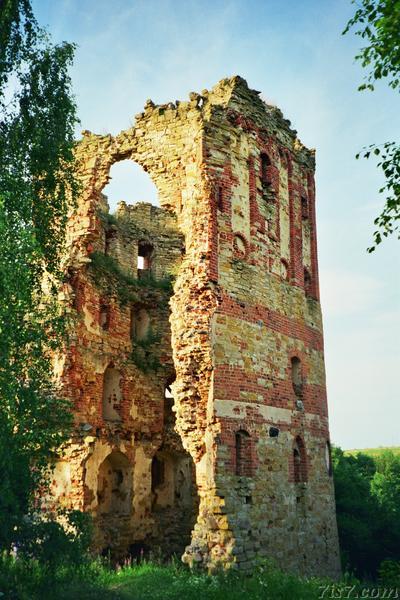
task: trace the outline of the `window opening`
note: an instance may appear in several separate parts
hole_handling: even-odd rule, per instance
[[[295,393],[297,397],[302,398],[303,386],[302,371],[300,358],[296,357],[291,357],[291,372],[292,386]]]
[[[301,203],[302,219],[304,220],[308,219],[309,213],[308,201],[307,198],[303,197],[301,197]]]
[[[119,413],[122,397],[121,381],[122,379],[121,374],[118,370],[111,366],[108,366],[104,373],[103,380],[103,399],[102,403],[103,413],[103,419],[110,421],[119,421],[121,417]]]
[[[294,478],[294,483],[302,483],[306,482],[307,478],[306,461],[306,457],[304,444],[300,436],[298,436],[295,441],[293,449],[293,456]]]
[[[115,229],[111,229],[107,231],[106,230],[105,237],[105,250],[104,248],[105,255],[111,255],[112,253],[113,248],[114,244],[114,240],[115,240],[117,235],[117,231]]]
[[[219,210],[222,211],[224,210],[223,193],[223,188],[222,186],[218,186],[217,191],[217,205]]]
[[[331,450],[331,446],[329,440],[328,440],[325,445],[325,461],[327,472],[329,476],[332,476],[332,463]]]
[[[311,296],[312,286],[312,281],[311,276],[309,271],[305,267],[304,272],[304,287],[305,293],[307,296]]]
[[[271,166],[271,162],[269,157],[266,153],[262,153],[260,157],[261,163],[261,181],[264,188],[268,188],[270,186],[271,182],[270,175],[270,171],[269,167]]]
[[[137,270],[138,278],[148,275],[151,269],[153,249],[152,245],[146,242],[139,242],[138,247]]]
[[[236,433],[235,438],[236,469],[236,475],[241,476],[251,476],[252,472],[251,457],[251,440],[250,436],[247,431],[241,430]]]
[[[160,459],[156,456],[154,456],[152,462],[151,472],[152,480],[152,491],[155,492],[156,488],[164,484],[165,480],[165,465],[164,461]]]
[[[175,415],[173,411],[174,399],[171,387],[172,381],[165,386],[164,391],[164,425],[172,425],[175,421]]]
[[[104,331],[108,331],[109,330],[110,318],[110,308],[108,304],[104,302],[100,304],[99,321],[100,326]]]
[[[103,194],[106,195],[110,208],[110,214],[115,211],[119,202],[124,201],[128,204],[134,204],[138,202],[148,202],[159,207],[158,195],[158,191],[156,186],[146,171],[137,163],[128,159],[114,163],[111,167],[110,172],[110,181],[103,189]]]

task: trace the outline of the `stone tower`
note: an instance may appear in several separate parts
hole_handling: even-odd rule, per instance
[[[64,394],[75,402],[76,434],[54,470],[54,496],[58,503],[92,512],[96,526],[95,547],[121,555],[159,548],[163,553],[183,553],[184,562],[250,568],[261,557],[272,557],[280,567],[307,573],[337,575],[340,571],[332,475],[325,382],[322,323],[319,299],[315,214],[314,153],[302,145],[279,109],[266,104],[239,76],[220,81],[211,91],[190,94],[189,101],[156,106],[149,100],[132,128],[114,137],[85,133],[76,151],[83,193],[68,226],[67,282],[61,299],[72,315],[69,346],[56,365]],[[122,201],[112,216],[102,191],[109,179],[110,166],[124,159],[134,160],[146,171],[158,189],[160,208],[142,202],[129,207]]]

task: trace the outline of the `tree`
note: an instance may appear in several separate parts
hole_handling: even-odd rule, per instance
[[[346,454],[339,448],[333,448],[333,462],[337,517],[340,545],[344,560],[344,567],[354,570],[361,577],[375,577],[381,564],[386,560],[400,561],[400,455],[396,455],[391,452],[384,452],[374,457],[358,452],[355,456]]]
[[[348,23],[343,33],[348,33],[350,29],[356,28],[355,33],[368,43],[355,56],[368,71],[363,84],[359,86],[359,90],[374,90],[374,83],[382,79],[387,79],[390,87],[396,91],[400,90],[400,0],[357,0],[357,10]],[[379,192],[386,194],[386,200],[381,214],[375,219],[374,223],[377,227],[373,235],[374,243],[367,251],[373,252],[377,245],[381,243],[382,239],[400,229],[400,145],[392,140],[379,145],[373,144],[363,150],[357,157],[361,155],[368,159],[372,154],[379,157],[378,167],[382,169],[386,182]]]
[[[59,265],[63,246],[68,206],[78,192],[74,176],[73,135],[77,117],[68,71],[73,58],[74,46],[67,43],[53,45],[45,31],[36,22],[29,0],[3,0],[0,15],[0,474],[0,548],[9,549],[12,543],[16,543],[25,516],[35,510],[35,495],[45,485],[50,454],[68,437],[71,424],[70,404],[57,396],[53,375],[51,353],[59,348],[65,332],[65,319],[56,300],[62,276]]]

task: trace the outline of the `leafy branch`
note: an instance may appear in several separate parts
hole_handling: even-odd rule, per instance
[[[365,82],[359,86],[359,90],[374,90],[374,83],[382,79],[387,79],[390,87],[394,90],[400,89],[400,0],[361,0],[354,15],[349,21],[342,33],[347,34],[351,29],[356,28],[355,34],[367,42],[355,57],[368,72],[365,78]],[[357,157],[361,155],[367,159],[372,155],[381,156],[377,166],[382,169],[387,183],[378,191],[387,195],[382,211],[374,221],[377,228],[373,233],[374,243],[367,250],[370,254],[381,243],[382,239],[399,230],[400,208],[400,147],[397,142],[390,141],[380,145],[372,145],[363,150]]]

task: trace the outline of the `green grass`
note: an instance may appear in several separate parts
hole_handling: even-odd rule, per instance
[[[381,447],[375,448],[357,449],[345,450],[343,454],[350,455],[355,455],[359,453],[365,454],[373,457],[378,456],[387,451],[393,452],[393,454],[398,455],[400,454],[400,447],[392,446],[394,447]]]
[[[148,562],[135,566],[129,566],[116,571],[96,560],[78,567],[62,566],[45,569],[33,561],[25,562],[3,557],[0,561],[0,588],[4,595],[0,597],[6,600],[130,600],[259,600],[311,600],[323,597],[336,597],[357,598],[365,587],[357,582],[344,581],[338,585],[331,581],[314,578],[303,578],[280,571],[268,564],[255,568],[250,575],[232,571],[211,576],[203,572],[190,570],[177,561],[164,565]],[[337,595],[342,589],[342,596]]]

